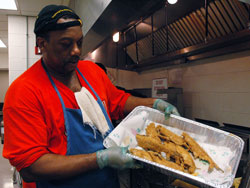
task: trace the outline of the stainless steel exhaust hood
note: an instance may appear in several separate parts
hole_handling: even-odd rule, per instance
[[[88,28],[84,39],[82,56],[86,57],[88,53],[96,50],[97,54],[93,61],[101,62],[108,67],[131,70],[140,72],[144,70],[187,63],[198,59],[212,57],[219,55],[250,49],[250,32],[249,28],[250,24],[250,16],[248,0],[180,0],[174,5],[170,5],[166,4],[166,0],[107,0],[105,4],[94,5],[102,2],[97,0],[85,0],[90,4],[88,10],[95,15],[95,19],[82,20],[92,26]],[[116,31],[121,31],[121,39],[118,43],[114,43],[111,38]],[[84,10],[81,6],[86,6],[85,2],[75,8],[84,15],[81,11]],[[99,10],[94,10],[96,6]]]
[[[164,0],[103,0],[75,0],[74,9],[83,21],[83,32],[85,35],[83,43],[83,48],[82,55],[85,55],[89,52],[91,52],[95,49],[108,37],[112,36],[112,34],[133,24],[144,16],[152,14],[156,10],[163,6],[165,2]]]

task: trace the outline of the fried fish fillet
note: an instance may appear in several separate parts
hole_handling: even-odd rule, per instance
[[[140,135],[139,136],[137,133],[136,138],[138,145],[139,146],[146,150],[151,150],[157,152],[165,152],[167,156],[167,158],[174,157],[177,161],[182,156],[178,154],[176,150],[175,144],[171,143],[166,143],[162,144],[160,140],[159,142],[158,140],[148,136]]]
[[[223,171],[221,172],[225,172],[223,170],[219,168],[219,167],[206,152],[192,137],[187,134],[188,133],[183,132],[182,135],[184,139],[184,140],[186,143],[188,148],[193,154],[195,158],[197,158],[208,161],[209,163],[209,171],[212,171],[214,167],[218,170]]]
[[[168,142],[163,143],[163,144],[155,139],[148,136],[140,135],[136,135],[136,140],[137,138],[138,145],[146,150],[151,150],[159,153],[163,152],[166,154],[167,158],[168,159],[172,158],[177,164],[182,166],[187,169],[189,173],[193,173],[194,172],[196,168],[193,160],[189,153],[183,148],[171,142],[168,143]]]
[[[156,130],[159,134],[159,137],[168,141],[170,141],[178,145],[182,146],[184,143],[183,138],[180,136],[179,136],[171,131],[167,129],[160,125],[159,124],[156,128]]]
[[[182,171],[184,172],[184,168],[181,166],[171,161],[169,161],[163,158],[159,153],[151,151],[148,151],[148,153],[149,153],[151,157],[154,162],[158,163],[171,168]]]
[[[174,169],[179,170],[184,172],[184,168],[181,166],[173,162],[169,161],[168,161],[162,157],[159,153],[151,151],[139,150],[140,149],[131,148],[130,151],[130,153],[141,158],[154,162],[161,164]]]
[[[157,131],[154,123],[150,123],[146,128],[146,135],[153,138],[157,139],[159,142],[160,140],[159,136],[158,138],[159,135]]]
[[[136,148],[132,148],[129,150],[131,154],[147,160],[152,161],[153,161],[151,156],[147,151],[143,150],[135,149]]]
[[[182,165],[184,165],[184,168],[187,169],[190,174],[193,174],[196,168],[195,164],[189,152],[182,147],[178,145],[176,147],[178,153],[181,154],[183,160],[181,164]]]

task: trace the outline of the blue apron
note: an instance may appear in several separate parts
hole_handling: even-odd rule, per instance
[[[42,60],[42,64],[53,86],[56,91],[61,103],[63,110],[64,115],[66,132],[67,136],[67,151],[66,155],[86,154],[91,153],[104,149],[103,142],[103,138],[101,134],[98,130],[95,130],[96,134],[92,131],[94,131],[88,124],[84,124],[82,114],[80,109],[72,109],[66,108],[62,98],[46,67]],[[104,168],[90,171],[68,179],[63,180],[43,181],[36,182],[37,188],[118,188],[119,184],[116,171],[111,168]],[[97,94],[79,70],[77,67],[78,72],[96,96],[98,104],[99,104],[104,114],[109,126],[109,132],[114,128],[105,109],[102,102]]]

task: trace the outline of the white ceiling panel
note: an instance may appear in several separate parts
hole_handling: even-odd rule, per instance
[[[64,5],[68,6],[72,0],[16,0],[18,9],[17,11],[13,10],[6,10],[0,9],[0,39],[4,42],[7,47],[8,43],[8,16],[6,15],[17,15],[32,16],[36,16],[43,7],[50,4]],[[0,53],[4,53],[8,52],[8,49],[6,48],[0,48]]]

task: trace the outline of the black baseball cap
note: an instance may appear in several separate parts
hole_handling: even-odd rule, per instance
[[[49,31],[60,30],[65,29],[69,27],[76,26],[82,26],[82,22],[78,15],[71,9],[69,7],[62,5],[47,5],[42,9],[38,15],[35,23],[34,32],[38,37],[40,33],[41,34],[45,33]],[[77,20],[61,23],[57,23],[58,20],[66,15],[68,19],[69,18],[73,18]]]

